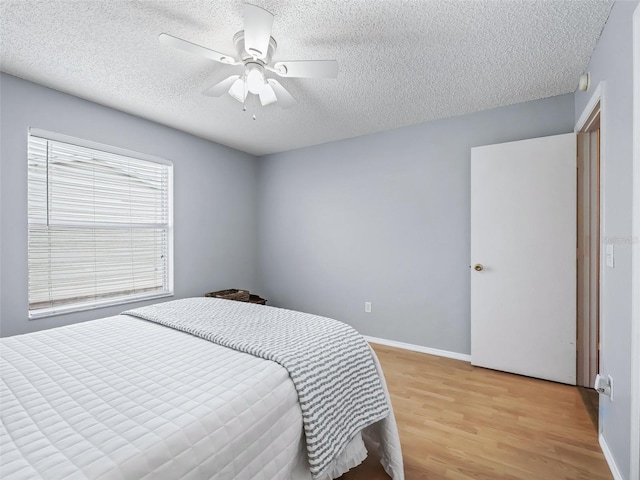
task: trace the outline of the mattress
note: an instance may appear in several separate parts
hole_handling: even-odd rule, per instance
[[[310,479],[297,394],[286,370],[275,363],[217,345],[192,335],[128,316],[122,315],[2,340],[2,380],[0,391],[2,423],[0,427],[0,475],[6,479],[152,479]],[[402,478],[402,461],[393,417],[364,431],[364,438],[372,450],[377,450],[394,478]],[[357,435],[345,449],[327,477],[334,478],[362,461],[367,454],[362,435]]]
[[[263,306],[222,299],[195,297],[159,303],[123,312],[128,315],[154,322],[263,359],[275,361],[287,370],[296,390],[301,410],[310,471],[314,479],[322,479],[351,439],[367,427],[388,417],[390,408],[367,341],[351,326],[333,319],[287,309]]]

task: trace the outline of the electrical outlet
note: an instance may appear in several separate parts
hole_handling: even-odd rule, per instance
[[[371,313],[372,311],[372,306],[371,302],[365,302],[365,304],[364,309],[365,313]]]

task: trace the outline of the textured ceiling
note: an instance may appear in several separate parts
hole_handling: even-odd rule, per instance
[[[158,43],[158,34],[165,32],[225,53],[234,54],[232,37],[243,25],[241,0],[217,0],[159,1],[155,0],[15,1],[0,0],[0,67],[4,72],[258,155],[281,151],[574,91],[604,25],[613,2],[598,0],[555,1],[481,0],[428,1],[410,0],[258,0],[252,2],[276,14],[272,34],[279,45],[273,60],[336,59],[340,66],[338,79],[280,79],[282,83],[299,102],[290,111],[271,105],[260,110],[255,121],[228,95],[216,99],[200,95],[203,90],[231,74],[238,73],[238,68],[203,59]]]

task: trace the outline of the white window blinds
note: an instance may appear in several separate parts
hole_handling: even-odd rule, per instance
[[[31,130],[28,142],[28,238],[29,314],[32,318],[162,296],[172,295],[172,197],[172,166],[158,159],[149,160],[115,148],[90,143],[66,137]]]

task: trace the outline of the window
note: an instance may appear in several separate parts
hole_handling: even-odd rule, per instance
[[[172,164],[161,159],[30,128],[28,140],[28,243],[29,317],[34,318],[164,296],[173,295],[172,263]]]

